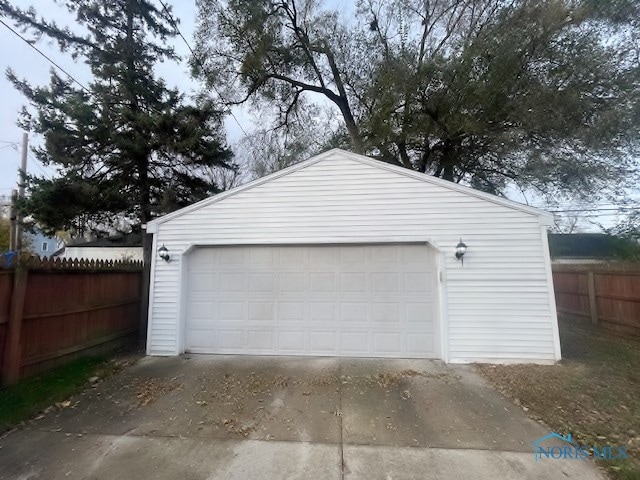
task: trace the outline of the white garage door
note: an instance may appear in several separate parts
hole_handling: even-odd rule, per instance
[[[434,250],[424,244],[416,245],[292,246],[198,248],[189,255],[186,294],[185,351],[199,353],[403,357],[438,357],[437,293]]]

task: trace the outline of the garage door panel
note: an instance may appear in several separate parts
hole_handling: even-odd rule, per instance
[[[420,357],[430,355],[432,352],[431,346],[435,344],[435,339],[434,335],[424,334],[418,333],[414,333],[406,336],[406,343],[407,341],[406,349],[407,353],[411,355]]]
[[[405,319],[408,324],[416,324],[423,325],[425,318],[433,318],[433,304],[429,303],[421,302],[410,302],[405,305]],[[430,323],[423,328],[429,328],[433,325]]]
[[[379,332],[373,334],[373,351],[377,354],[393,354],[399,351],[402,351],[402,334],[398,332]]]
[[[368,258],[367,254],[369,250],[364,248],[342,247],[339,247],[339,259],[340,265],[344,265],[346,266],[355,264],[362,265],[367,263]]]
[[[249,250],[249,263],[251,267],[256,266],[261,267],[268,266],[273,266],[276,258],[279,251],[272,249],[261,248],[263,249],[253,249]]]
[[[200,272],[208,274],[215,271],[213,267],[215,266],[218,261],[219,257],[217,253],[209,253],[203,249],[197,249],[191,253],[190,261],[188,267],[189,272],[194,272],[192,273]]]
[[[240,273],[234,273],[222,272],[218,275],[219,277],[219,291],[223,293],[245,293],[246,289],[247,281],[246,274]]]
[[[417,261],[416,248],[420,248],[415,245],[402,245],[400,251],[400,257],[398,263],[404,271],[434,271],[435,262],[433,261],[427,266],[425,263]],[[433,255],[431,255],[431,256],[433,260]]]
[[[248,292],[250,295],[264,293],[270,293],[274,291],[274,279],[275,275],[272,273],[268,273],[249,273],[249,287]]]
[[[369,318],[368,309],[368,304],[364,302],[343,302],[340,306],[340,321],[346,324],[355,323],[367,323]]]
[[[210,328],[203,328],[201,329],[194,326],[186,332],[186,340],[191,347],[192,351],[198,350],[201,351],[209,351],[216,348],[215,341],[215,335],[212,335],[212,332]]]
[[[344,293],[361,292],[367,292],[368,290],[367,286],[368,280],[369,275],[364,272],[344,272],[339,274],[340,278],[340,292]]]
[[[305,303],[302,301],[282,301],[277,304],[278,309],[276,315],[277,322],[292,322],[300,324],[304,323],[306,318]]]
[[[321,273],[310,273],[309,276],[310,284],[309,291],[315,293],[332,293],[337,292],[337,287],[336,274],[331,272],[323,272]]]
[[[219,310],[218,318],[220,322],[235,322],[239,321],[241,322],[246,321],[247,316],[246,311],[246,303],[242,301],[220,301],[219,304]]]
[[[187,277],[185,350],[203,353],[228,353],[407,357],[438,357],[436,313],[436,273],[433,251],[426,245],[352,245],[338,246],[221,247],[195,249],[189,258]]]
[[[306,349],[305,341],[306,337],[306,331],[299,329],[297,330],[280,330],[278,333],[278,346],[280,351],[290,353],[304,353]]]
[[[372,321],[379,324],[400,324],[402,317],[401,315],[402,307],[400,303],[392,302],[379,302],[371,304],[372,312]]]
[[[229,352],[240,350],[245,346],[245,333],[244,329],[234,328],[236,329],[220,328],[211,332],[216,341],[215,344],[217,349]]]
[[[407,293],[424,293],[433,291],[433,286],[431,278],[432,276],[431,272],[411,272],[403,274],[403,291]]]
[[[318,321],[331,324],[337,322],[338,318],[337,311],[337,305],[333,302],[324,302],[311,301],[309,304],[309,318],[313,323]]]
[[[247,332],[247,349],[255,352],[266,353],[276,350],[275,333],[272,329],[249,329]]]
[[[207,267],[210,269],[207,271],[199,271],[191,272],[191,278],[195,280],[194,283],[194,287],[189,293],[201,293],[210,294],[213,290],[217,288],[217,275],[213,271],[212,267]]]
[[[278,292],[282,294],[295,294],[306,291],[308,289],[307,282],[307,275],[304,273],[282,272],[278,274]]]
[[[378,264],[387,264],[393,266],[397,264],[399,256],[399,248],[388,248],[388,246],[372,246],[370,250],[371,252],[371,264],[377,265]]]
[[[372,292],[375,293],[396,293],[400,291],[400,275],[397,273],[391,272],[372,272],[371,276]]]
[[[247,255],[250,251],[246,249],[224,248],[218,250],[217,253],[219,263],[221,266],[230,265],[245,265],[247,262]]]
[[[274,305],[272,301],[248,301],[248,321],[251,322],[271,322],[274,318]]]
[[[275,251],[277,252],[278,266],[281,268],[296,270],[307,263],[307,247],[275,247]]]
[[[340,338],[340,348],[341,352],[354,355],[361,354],[366,354],[370,352],[369,343],[369,333],[366,331],[351,331],[347,330],[342,332]]]
[[[314,352],[318,352],[318,354],[334,354],[338,349],[338,341],[336,331],[327,331],[311,330],[309,333],[309,351]]]
[[[189,307],[189,314],[192,319],[196,320],[201,319],[206,320],[211,318],[214,314],[215,306],[213,301],[203,301],[191,300]]]
[[[318,269],[333,270],[334,267],[340,265],[340,259],[339,250],[332,246],[318,246],[313,248],[313,261],[309,265],[310,270]]]

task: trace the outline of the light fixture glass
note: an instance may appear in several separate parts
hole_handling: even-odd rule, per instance
[[[455,257],[462,262],[463,262],[463,258],[467,250],[467,245],[461,241],[463,240],[461,238],[460,241],[456,246],[456,250]]]
[[[160,258],[166,262],[169,262],[170,260],[170,256],[168,250],[165,246],[164,243],[158,250],[158,254]]]

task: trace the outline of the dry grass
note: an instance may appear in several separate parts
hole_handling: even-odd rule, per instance
[[[590,445],[627,445],[629,459],[620,463],[602,462],[602,466],[617,480],[640,479],[640,341],[613,336],[591,327],[561,322],[561,337],[563,360],[557,365],[550,366],[536,365],[478,365],[477,369],[500,391],[526,410],[530,416],[543,422],[553,430],[562,433],[571,433],[578,443]]]

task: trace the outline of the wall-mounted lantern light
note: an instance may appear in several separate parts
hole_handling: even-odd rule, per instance
[[[168,250],[163,244],[158,250],[158,254],[161,259],[168,263],[169,262],[171,258],[169,254]]]
[[[456,247],[456,251],[455,255],[456,259],[460,260],[463,266],[464,261],[463,259],[465,254],[467,250],[467,245],[461,241],[463,240],[461,238],[459,243],[458,243]]]

